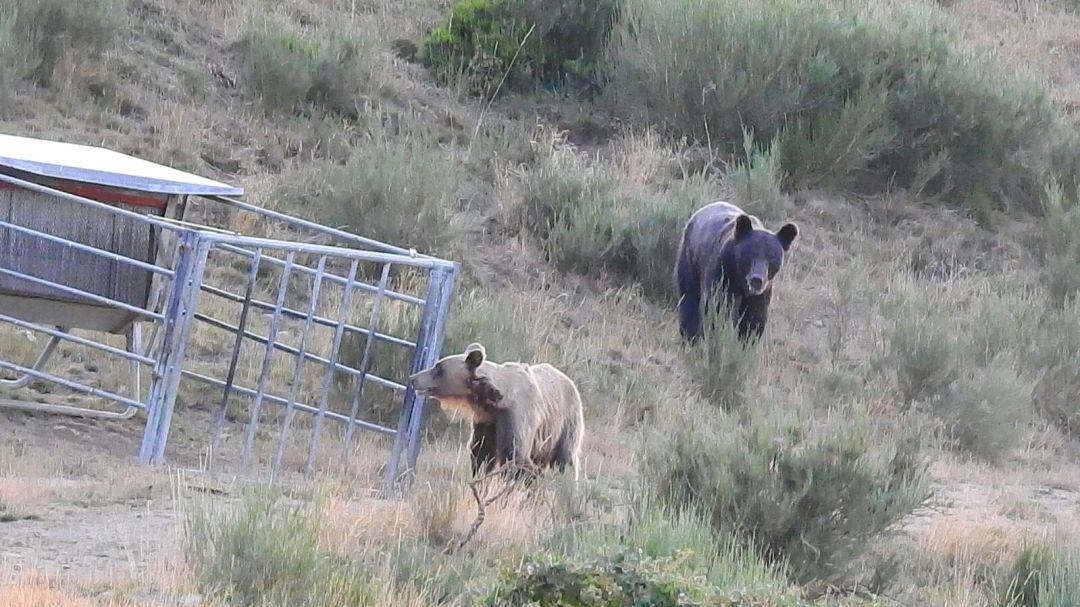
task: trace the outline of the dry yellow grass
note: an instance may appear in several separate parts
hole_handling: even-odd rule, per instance
[[[976,51],[993,54],[1008,70],[1035,77],[1047,82],[1052,95],[1065,106],[1075,119],[1080,108],[1080,72],[1076,69],[1080,58],[1080,40],[1076,34],[1080,29],[1080,17],[1075,10],[1068,10],[1067,3],[1045,2],[1026,0],[1007,2],[992,0],[957,0],[948,9],[956,15],[965,39]]]

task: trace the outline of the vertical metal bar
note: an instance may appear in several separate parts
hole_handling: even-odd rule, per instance
[[[340,348],[351,305],[355,281],[359,265],[359,260],[354,259],[351,264],[340,307],[337,315],[338,323],[335,330],[330,357],[331,365],[328,365],[325,373],[313,432],[304,469],[305,476],[309,476],[312,470],[324,421],[329,394],[335,372],[334,365],[338,363]]]
[[[170,357],[175,339],[176,323],[186,287],[193,268],[193,260],[199,240],[198,233],[184,231],[177,240],[174,275],[165,308],[161,345],[152,374],[152,383],[147,402],[147,419],[139,455],[140,463],[150,464],[156,444],[158,425],[164,404],[167,371],[174,362]]]
[[[434,269],[429,272],[428,290],[409,373],[410,375],[420,371],[433,362],[432,346],[438,346],[441,339],[441,321],[445,311],[445,306],[439,302],[446,290],[444,286],[447,282],[444,277],[445,270]],[[403,449],[407,452],[410,467],[405,473],[411,473],[411,466],[418,454],[418,446],[413,435],[418,436],[420,419],[423,411],[423,398],[418,396],[413,389],[411,382],[407,382],[395,438],[383,483],[383,493],[389,492],[399,480],[398,470]],[[437,340],[431,339],[434,334]],[[435,350],[434,357],[439,354]]]
[[[343,473],[347,468],[348,458],[348,452],[352,444],[352,439],[356,426],[356,420],[370,366],[370,352],[381,311],[381,306],[385,296],[391,264],[387,263],[383,265],[378,290],[373,305],[361,363],[361,374],[357,381],[357,386],[354,392],[350,407],[350,414],[342,449],[341,460]]]
[[[425,353],[425,358],[417,371],[427,368],[436,363],[441,354],[445,323],[451,301],[455,280],[455,270],[440,269],[433,272],[433,279],[438,285],[436,289],[438,293],[436,304],[429,299],[429,305],[435,307],[435,318],[429,332],[425,337],[428,343]],[[420,438],[421,424],[427,399],[424,397],[414,398],[414,410],[411,416],[408,434],[407,461],[408,468],[405,473],[411,476],[415,470],[421,442]]]
[[[261,366],[256,394],[253,402],[249,424],[246,430],[242,460],[242,468],[246,470],[250,467],[251,452],[265,390],[271,362],[274,353],[279,320],[288,288],[289,279],[293,268],[295,253],[291,251],[287,256],[285,265],[282,270],[282,274],[279,285],[274,312],[269,326],[264,356]]]
[[[201,241],[199,233],[184,231],[177,240],[176,257],[172,286],[165,306],[161,345],[153,371],[153,380],[147,401],[148,415],[139,457],[142,463],[149,464],[153,459],[160,436],[160,425],[163,414],[172,407],[169,402],[170,384],[174,381],[178,383],[182,361],[176,358],[181,341],[183,327],[180,321],[193,273],[196,269]]]
[[[286,405],[286,410],[271,473],[271,483],[276,478],[280,470],[284,454],[286,442],[295,411],[294,408],[297,394],[303,373],[303,369],[307,354],[307,347],[309,336],[313,323],[313,319],[317,311],[317,305],[326,265],[327,255],[320,255],[311,292],[311,298],[304,322],[294,373]]]
[[[165,387],[163,406],[152,463],[160,464],[163,460],[176,399],[182,374],[187,342],[198,302],[207,259],[211,243],[198,240],[193,269],[185,288],[185,297],[182,301],[182,306],[176,319],[175,340],[176,347],[171,357],[173,361],[168,368],[169,377]]]
[[[136,321],[131,324],[127,338],[127,348],[129,352],[142,355],[142,334],[140,322]],[[130,360],[131,380],[131,396],[132,400],[141,401],[141,364],[136,360]]]
[[[241,350],[243,346],[243,339],[249,313],[253,292],[261,262],[262,248],[257,248],[251,261],[251,266],[249,271],[237,330],[223,391],[221,405],[215,416],[215,426],[208,460],[208,468],[213,469],[214,460],[218,451],[226,417],[228,404],[235,379],[236,368]]]
[[[156,352],[160,352],[159,342],[157,340],[158,334],[163,324],[155,320],[151,320],[152,328],[149,336],[144,343],[146,344],[145,350],[144,354],[151,358],[157,358]]]

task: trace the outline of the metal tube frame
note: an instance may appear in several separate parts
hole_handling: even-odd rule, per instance
[[[333,240],[335,246],[237,235],[174,219],[132,211],[1,173],[0,182],[90,207],[152,226],[160,244],[168,233],[167,268],[1,220],[0,228],[124,264],[163,277],[145,309],[1,266],[0,274],[57,291],[83,301],[131,313],[135,318],[128,330],[126,350],[70,333],[63,327],[45,327],[0,313],[0,322],[49,336],[49,340],[30,368],[0,358],[0,367],[21,374],[14,379],[0,380],[0,387],[21,388],[38,378],[127,407],[124,411],[102,411],[44,403],[0,400],[0,407],[18,407],[64,414],[126,419],[143,409],[147,413],[139,455],[140,462],[151,464],[163,462],[176,401],[184,377],[222,389],[210,447],[210,467],[219,448],[226,411],[231,398],[251,399],[251,415],[244,434],[243,466],[250,466],[254,434],[264,402],[284,407],[272,474],[279,475],[285,444],[295,415],[301,411],[315,419],[303,472],[310,475],[325,421],[340,423],[345,433],[341,462],[345,464],[355,428],[395,436],[383,486],[388,488],[413,475],[420,447],[420,432],[425,400],[408,387],[404,377],[397,381],[371,374],[373,341],[411,350],[409,374],[434,363],[440,353],[443,328],[457,271],[457,264],[221,196],[205,196],[209,200]],[[121,359],[131,366],[130,398],[43,371],[61,341]],[[224,380],[185,369],[186,349],[192,329],[200,323],[232,333],[233,348]],[[205,282],[209,254],[215,250],[242,255],[251,263],[242,295]],[[403,394],[397,430],[356,418],[368,383]],[[377,330],[384,299],[423,308],[415,342]],[[268,375],[275,351],[296,356],[293,380],[286,398],[267,392]],[[256,388],[237,385],[237,365],[245,339],[265,346]],[[392,266],[413,268],[427,274],[427,291],[423,298],[389,289],[388,276]],[[240,305],[240,317],[236,326],[197,310],[202,292]],[[348,414],[328,410],[328,395],[336,372],[355,378]],[[316,401],[300,402],[298,391],[305,361],[326,367]],[[254,289],[259,270],[270,266],[282,273],[275,303],[259,300]],[[285,305],[290,276],[314,280],[306,312]],[[319,292],[324,283],[343,287],[344,295],[335,320],[317,313]],[[364,337],[359,369],[338,362],[346,331]],[[373,296],[368,329],[348,322],[350,306],[356,292]],[[334,337],[328,358],[309,349],[309,334],[315,326],[333,329]],[[299,348],[280,342],[278,334],[281,319],[303,323]],[[267,337],[249,329],[252,309],[272,313]],[[360,263],[380,264],[383,270],[377,286],[357,279]],[[330,258],[348,263],[347,277],[327,270]],[[141,396],[141,367],[149,367],[151,382],[145,401]],[[297,255],[318,257],[317,269],[297,262]],[[143,344],[141,322],[151,321],[150,339]],[[401,456],[406,458],[406,468],[399,474]]]

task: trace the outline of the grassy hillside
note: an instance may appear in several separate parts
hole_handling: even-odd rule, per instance
[[[1068,1],[624,0],[613,23],[607,2],[384,0],[90,0],[15,0],[0,7],[0,131],[102,145],[245,186],[248,200],[459,261],[463,269],[447,331],[447,354],[479,340],[493,360],[551,361],[577,380],[585,402],[587,434],[583,481],[554,477],[490,504],[477,535],[455,550],[477,518],[464,451],[466,423],[433,415],[416,487],[403,501],[370,498],[386,453],[382,442],[360,443],[350,473],[297,487],[208,489],[201,477],[131,465],[140,426],[0,412],[0,522],[0,593],[16,605],[803,605],[1080,605],[1076,518],[1080,502],[1080,298],[1080,155],[1076,154],[1080,15]],[[692,210],[719,197],[740,204],[775,227],[796,220],[802,232],[778,281],[769,328],[761,344],[745,349],[725,330],[692,348],[678,340],[671,273],[679,231]],[[196,455],[208,436],[198,422],[214,397],[189,385],[183,397],[176,443]],[[75,348],[65,348],[61,363],[105,384],[118,374]],[[37,347],[20,332],[2,329],[3,354],[29,358]],[[199,341],[207,365],[215,344]]]

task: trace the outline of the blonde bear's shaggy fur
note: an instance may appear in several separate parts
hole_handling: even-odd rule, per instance
[[[555,467],[562,471],[569,464],[577,479],[584,432],[584,423],[581,398],[574,382],[551,364],[495,363],[487,361],[484,346],[474,343],[467,347],[464,353],[443,358],[432,367],[410,377],[410,382],[417,393],[438,399],[442,407],[456,409],[471,417],[474,425],[470,445],[473,474],[510,463],[521,468]]]

